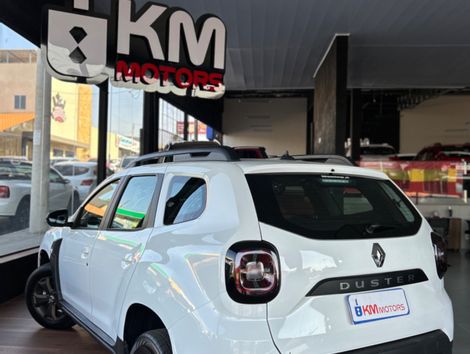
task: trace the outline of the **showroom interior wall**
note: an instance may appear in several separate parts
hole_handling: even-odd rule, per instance
[[[444,95],[430,99],[411,109],[403,110],[400,115],[400,152],[405,153],[412,153],[417,152],[422,148],[437,143],[446,144],[464,143],[469,142],[470,124],[470,95]]]
[[[224,144],[231,146],[264,146],[269,155],[282,155],[287,151],[291,154],[304,154],[306,151],[306,134],[307,98],[248,98],[244,99],[230,98],[226,98],[224,102],[223,127],[224,136],[223,138]]]

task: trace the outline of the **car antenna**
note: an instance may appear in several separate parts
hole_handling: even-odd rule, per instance
[[[282,155],[280,159],[283,160],[296,160],[290,155],[289,154],[289,153],[286,149],[286,153],[285,151],[284,155]]]

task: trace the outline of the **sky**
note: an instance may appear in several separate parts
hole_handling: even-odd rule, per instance
[[[108,115],[110,119],[108,124],[109,130],[118,134],[129,136],[139,137],[139,131],[142,126],[142,120],[143,92],[138,90],[134,90],[111,87],[109,98],[109,111]],[[8,27],[0,23],[0,49],[38,49],[35,45],[19,35]],[[93,85],[93,110],[92,123],[96,128],[98,124],[98,89]]]

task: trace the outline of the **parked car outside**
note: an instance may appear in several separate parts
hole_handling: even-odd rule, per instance
[[[116,170],[119,171],[126,168],[128,165],[136,159],[139,157],[137,156],[126,156],[121,159],[121,160],[119,168]]]
[[[450,354],[453,340],[453,307],[442,282],[447,265],[444,243],[410,201],[383,173],[346,165],[276,160],[238,160],[227,147],[213,148],[217,161],[210,161],[210,151],[181,154],[179,162],[146,164],[159,158],[156,154],[134,161],[136,166],[107,178],[71,218],[63,211],[51,213],[47,220],[54,228],[46,233],[40,247],[38,266],[28,280],[25,297],[32,316],[46,328],[65,329],[79,323],[115,353],[149,353],[338,353],[364,348],[367,353],[384,352]],[[220,161],[221,156],[228,156],[227,161]]]
[[[55,166],[57,163],[66,162],[76,162],[80,161],[76,158],[72,157],[55,157],[51,158],[51,166]]]
[[[11,224],[18,228],[24,228],[28,226],[30,213],[31,177],[32,175],[32,163],[22,160],[4,159],[0,158],[0,217],[9,219]],[[50,168],[49,177],[49,210],[68,209],[72,212],[79,204],[79,195],[70,182],[66,179],[54,168]]]
[[[62,163],[57,163],[54,167],[64,176],[67,178],[76,189],[78,191],[80,199],[80,203],[93,191],[96,186],[97,182],[97,162],[60,162]]]

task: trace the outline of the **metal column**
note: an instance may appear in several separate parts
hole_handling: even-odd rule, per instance
[[[98,145],[97,168],[97,183],[102,182],[106,178],[107,152],[107,144],[108,122],[108,109],[109,85],[108,80],[99,85],[99,111],[98,134]]]
[[[362,122],[362,112],[361,89],[351,89],[350,115],[350,128],[351,150],[351,157],[353,161],[358,161],[360,158],[360,145]]]
[[[144,95],[143,121],[143,125],[141,137],[141,154],[146,154],[158,151],[158,147],[159,143],[158,139],[159,127],[159,97],[157,93],[151,93],[145,92]]]
[[[50,127],[51,121],[50,117],[51,107],[51,77],[47,72],[43,63],[41,54],[38,50],[37,59],[36,90],[36,101],[33,140],[33,163],[31,187],[30,212],[30,233],[41,233],[47,230],[46,217],[49,211],[49,181],[50,159]]]
[[[314,118],[314,149],[316,154],[337,154],[344,155],[345,151],[345,143],[347,135],[348,107],[347,90],[348,48],[348,41],[349,37],[346,35],[337,35],[332,41],[330,46],[318,68],[315,73]]]

